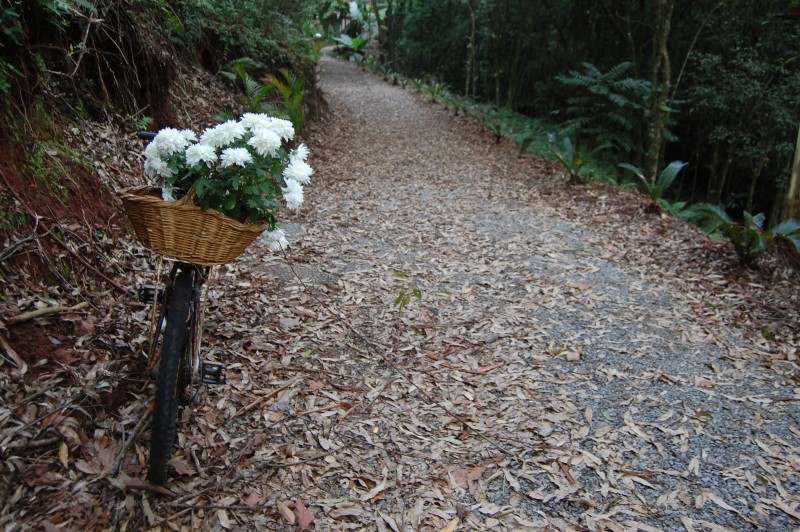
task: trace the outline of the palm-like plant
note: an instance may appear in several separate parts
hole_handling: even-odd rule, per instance
[[[342,34],[332,38],[337,44],[336,49],[336,53],[346,58],[350,61],[359,62],[363,62],[365,58],[366,48],[369,41],[368,39],[361,37],[351,37],[346,34]]]
[[[286,69],[282,69],[280,78],[274,75],[267,76],[267,85],[277,90],[280,95],[286,116],[292,123],[296,132],[300,131],[305,121],[305,99],[306,93],[305,89],[306,79],[297,77]]]
[[[565,137],[558,139],[553,133],[548,136],[548,146],[550,151],[561,164],[568,172],[570,177],[570,183],[577,184],[588,182],[589,178],[582,176],[580,171],[589,161],[590,158],[600,151],[610,148],[613,145],[607,143],[600,146],[587,153],[587,157],[582,156],[581,152],[575,147],[572,141],[569,137]]]
[[[687,164],[680,161],[673,161],[662,171],[658,178],[652,181],[647,179],[641,169],[628,163],[620,163],[618,166],[633,173],[639,179],[639,183],[642,188],[654,202],[660,203],[665,207],[663,197],[665,192],[672,184],[679,173]]]
[[[305,87],[306,79],[297,77],[286,69],[280,70],[280,76],[272,75],[267,76],[265,85],[260,83],[250,76],[246,69],[246,65],[258,65],[245,57],[236,61],[230,65],[230,71],[225,71],[220,74],[236,83],[238,83],[243,91],[242,100],[248,112],[259,113],[265,113],[287,119],[291,121],[296,132],[300,131],[305,121]],[[267,101],[267,96],[276,89],[280,97],[280,105]],[[219,114],[217,118],[221,120],[227,120],[233,118],[230,113]]]
[[[793,219],[787,220],[768,230],[764,230],[765,215],[761,213],[754,215],[745,211],[740,222],[733,220],[727,212],[720,206],[704,203],[695,205],[685,210],[683,217],[697,225],[699,229],[708,234],[722,236],[732,243],[736,251],[739,262],[743,267],[750,267],[762,256],[774,246],[776,242],[784,242],[796,253],[800,252],[800,221]]]

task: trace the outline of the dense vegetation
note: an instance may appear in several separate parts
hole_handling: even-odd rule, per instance
[[[532,2],[521,0],[388,0],[376,11],[381,40],[380,63],[395,71],[445,84],[453,92],[557,124],[558,136],[570,138],[576,149],[585,152],[604,146],[594,157],[615,166],[619,161],[640,167],[650,183],[671,160],[689,162],[670,190],[676,199],[724,204],[735,217],[743,211],[766,212],[776,221],[790,174],[800,114],[800,25],[797,4],[789,0],[754,2],[739,0],[626,0],[617,2],[588,0]],[[626,179],[626,173],[619,171],[608,179]]]
[[[212,117],[195,117],[186,111],[192,98],[204,98],[201,79],[216,79],[241,93],[241,104],[228,90],[214,102],[220,117],[244,110],[266,111],[292,120],[299,131],[308,109],[317,101],[314,72],[318,51],[313,16],[318,2],[305,0],[0,0],[0,150],[5,155],[0,166],[0,234],[6,235],[27,227],[35,213],[46,213],[59,221],[75,220],[103,225],[114,216],[110,189],[119,184],[101,178],[96,161],[109,159],[128,149],[135,130],[209,125]],[[86,139],[97,129],[107,128],[97,137]],[[258,102],[248,89],[259,87]],[[190,98],[185,89],[198,83]]]
[[[158,119],[168,119],[168,91],[178,69],[178,62],[201,64],[213,74],[227,67],[231,61],[248,58],[250,67],[259,72],[276,72],[280,68],[288,68],[309,75],[317,52],[310,38],[314,2],[310,0],[276,0],[255,2],[244,0],[25,0],[0,0],[0,21],[3,37],[0,53],[0,93],[4,94],[6,108],[27,109],[37,97],[64,97],[77,110],[94,116],[103,112],[127,111]]]

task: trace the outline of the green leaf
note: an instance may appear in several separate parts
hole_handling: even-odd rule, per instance
[[[645,180],[644,174],[643,174],[642,170],[635,166],[627,163],[620,163],[616,166],[629,171],[633,173],[640,179]]]
[[[684,167],[688,164],[680,161],[673,161],[662,171],[657,182],[662,192],[671,186],[677,176]]]

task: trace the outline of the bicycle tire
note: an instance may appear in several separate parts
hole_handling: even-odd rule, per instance
[[[175,439],[179,399],[178,378],[185,354],[190,320],[190,305],[193,289],[193,282],[191,274],[187,272],[180,272],[175,279],[167,305],[166,322],[163,332],[162,352],[156,379],[156,392],[154,401],[150,451],[147,479],[154,484],[163,484],[167,479],[168,463],[172,456]]]

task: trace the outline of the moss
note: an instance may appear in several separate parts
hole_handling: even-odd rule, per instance
[[[68,197],[68,188],[64,185],[71,180],[72,169],[70,163],[89,169],[91,165],[83,156],[69,146],[57,140],[48,140],[37,145],[29,156],[30,170],[36,181],[37,185],[43,188],[49,196],[65,205]]]
[[[0,209],[0,232],[11,232],[20,229],[26,225],[27,221],[25,214],[15,209],[12,208],[8,209]]]

